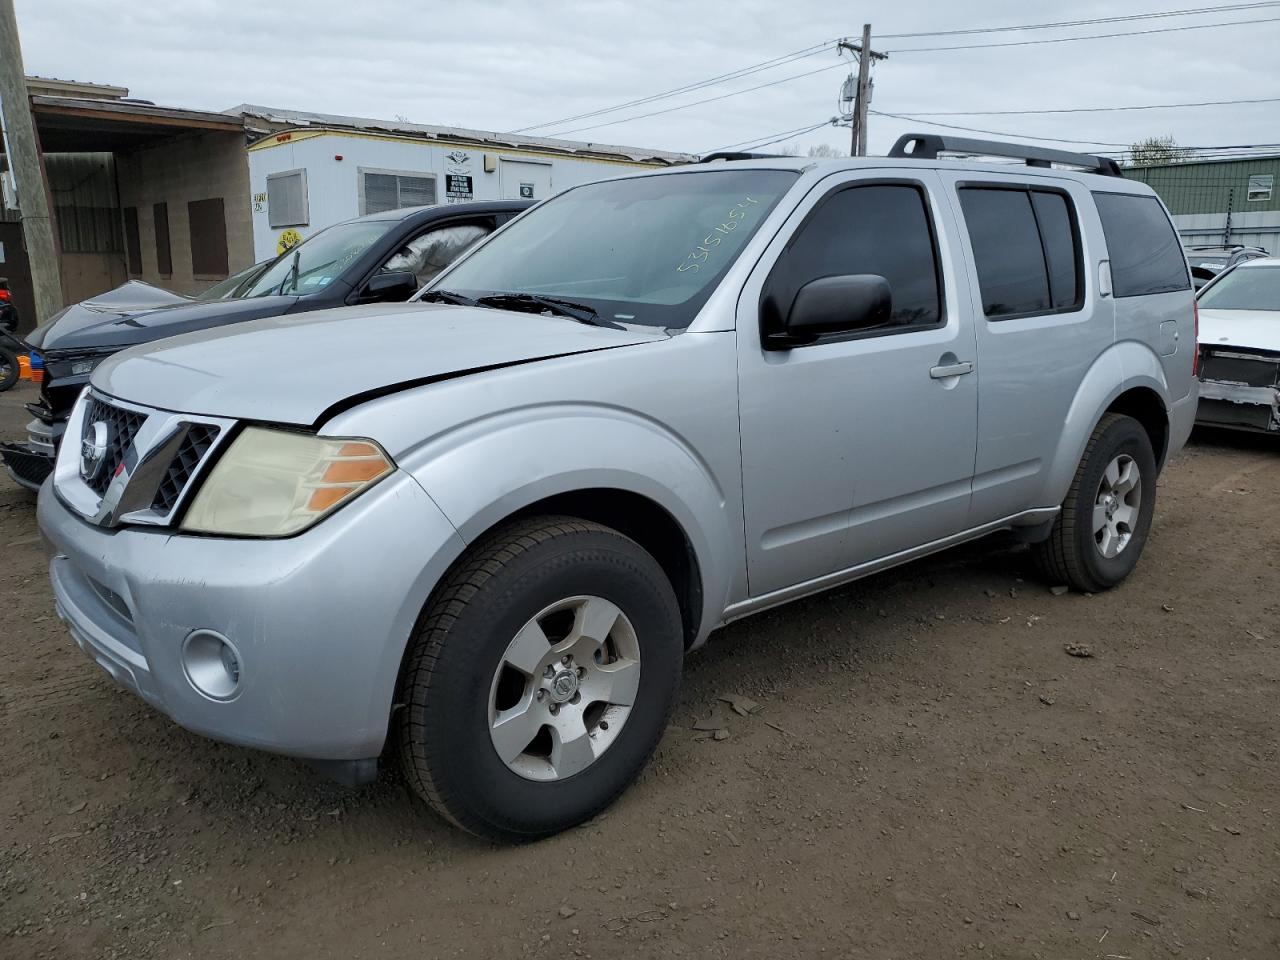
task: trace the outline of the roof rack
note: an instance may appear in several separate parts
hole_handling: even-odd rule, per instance
[[[787,156],[782,154],[775,154],[744,152],[718,151],[706,155],[699,158],[698,163],[706,163],[714,161],[731,161],[781,158]]]
[[[1024,160],[1029,167],[1049,167],[1054,163],[1081,168],[1086,172],[1110,176],[1123,177],[1121,170],[1116,160],[1092,155],[1026,145],[922,133],[911,133],[900,136],[887,155],[894,158],[936,159],[940,153],[959,153],[983,156],[1004,157]]]

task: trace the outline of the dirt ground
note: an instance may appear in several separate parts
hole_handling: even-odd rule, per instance
[[[690,659],[679,710],[649,770],[604,817],[551,841],[503,849],[462,836],[419,807],[393,779],[353,792],[320,780],[303,764],[209,742],[181,730],[114,684],[74,647],[53,613],[30,495],[0,478],[0,957],[222,958],[529,957],[1165,958],[1277,958],[1280,942],[1280,444],[1262,437],[1199,434],[1162,476],[1154,532],[1135,577],[1106,596],[1056,595],[1030,575],[1025,548],[996,538],[730,627]],[[718,709],[720,695],[745,695],[763,706],[747,718],[727,713],[728,740],[705,739],[691,727]],[[0,438],[21,434],[26,386],[0,397]],[[1090,645],[1092,658],[1068,656],[1066,643]]]

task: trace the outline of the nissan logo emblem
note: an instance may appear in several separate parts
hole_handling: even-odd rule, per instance
[[[81,458],[80,469],[81,475],[87,482],[95,479],[101,470],[107,454],[110,440],[110,430],[107,423],[99,421],[86,426],[81,445]]]

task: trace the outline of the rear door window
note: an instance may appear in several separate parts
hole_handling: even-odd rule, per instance
[[[988,319],[999,320],[1075,310],[1083,301],[1079,231],[1069,198],[1060,191],[1019,186],[1005,186],[961,187],[959,194],[978,275],[983,312]]]
[[[1119,297],[1142,296],[1190,289],[1190,280],[1184,254],[1175,230],[1159,201],[1153,196],[1094,192],[1095,198],[1107,245],[1114,296]]]

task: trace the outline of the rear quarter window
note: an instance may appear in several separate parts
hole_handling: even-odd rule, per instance
[[[1183,251],[1175,230],[1159,201],[1151,196],[1094,192],[1094,196],[1107,245],[1114,297],[1128,297],[1157,294],[1190,289],[1190,279]]]

